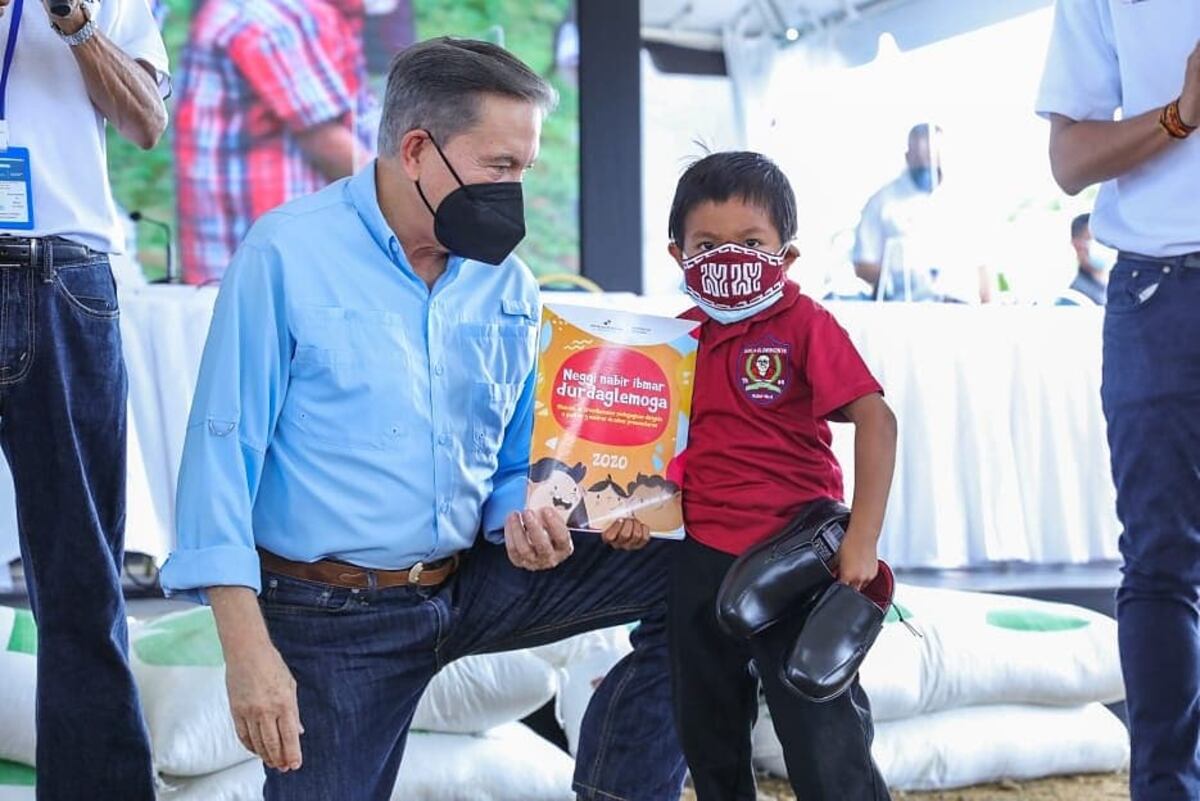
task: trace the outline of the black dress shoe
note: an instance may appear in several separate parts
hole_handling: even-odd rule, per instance
[[[795,612],[816,599],[835,580],[829,566],[839,547],[850,517],[850,511],[842,504],[829,499],[808,503],[781,533],[747,551],[728,570],[717,596],[717,615],[722,628],[734,637],[750,638],[787,614]]]
[[[881,560],[877,577],[860,592],[845,584],[836,583],[827,588],[810,612],[806,622],[782,667],[782,679],[784,684],[808,701],[823,702],[835,699],[851,685],[865,657],[881,631],[886,614],[891,607],[895,584],[891,568]]]

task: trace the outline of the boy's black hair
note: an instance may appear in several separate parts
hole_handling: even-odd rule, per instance
[[[798,225],[796,200],[792,187],[782,170],[771,160],[762,154],[743,151],[731,151],[710,154],[692,164],[684,173],[677,186],[669,218],[669,235],[675,244],[682,248],[686,234],[685,228],[687,215],[696,207],[706,202],[723,203],[734,197],[760,207],[768,213],[784,244],[796,237]]]

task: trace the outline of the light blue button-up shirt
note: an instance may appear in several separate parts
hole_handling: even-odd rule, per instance
[[[469,549],[480,531],[501,540],[504,516],[523,506],[531,436],[538,305],[538,286],[529,271],[513,257],[498,267],[452,257],[433,291],[415,274],[378,206],[374,163],[359,174],[265,215],[250,231],[223,280],[204,354],[186,437],[177,497],[177,548],[161,571],[165,591],[200,597],[209,586],[261,587],[257,546],[297,562],[331,558],[370,568],[397,569]]]

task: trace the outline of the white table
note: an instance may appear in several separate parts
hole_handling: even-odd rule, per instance
[[[957,306],[843,303],[830,305],[883,384],[901,425],[898,468],[881,547],[882,556],[901,567],[958,567],[1013,560],[1052,563],[1075,563],[1116,559],[1118,526],[1099,402],[1101,311],[1085,308],[961,307]],[[173,541],[174,491],[189,407],[216,290],[185,287],[148,287],[122,292],[122,330],[130,380],[128,548],[165,559]],[[672,316],[687,305],[681,297],[591,297],[558,294],[550,302],[584,302]],[[0,561],[18,555],[10,475],[0,462]],[[852,428],[838,425],[834,441],[852,492],[853,458]]]
[[[897,470],[880,552],[900,567],[956,567],[1011,560],[1047,563],[1077,563],[1118,559],[1119,532],[1100,397],[1102,311],[1097,308],[842,304],[831,306],[883,386],[900,424]],[[852,429],[838,425],[834,447],[849,477],[853,471]]]

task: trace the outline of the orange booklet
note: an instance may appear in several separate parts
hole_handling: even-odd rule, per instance
[[[642,522],[658,537],[683,538],[682,472],[676,458],[686,449],[698,340],[696,322],[609,310],[554,304],[543,309],[530,475],[527,502],[528,508],[554,507],[573,530],[601,531],[618,519],[633,517]]]

